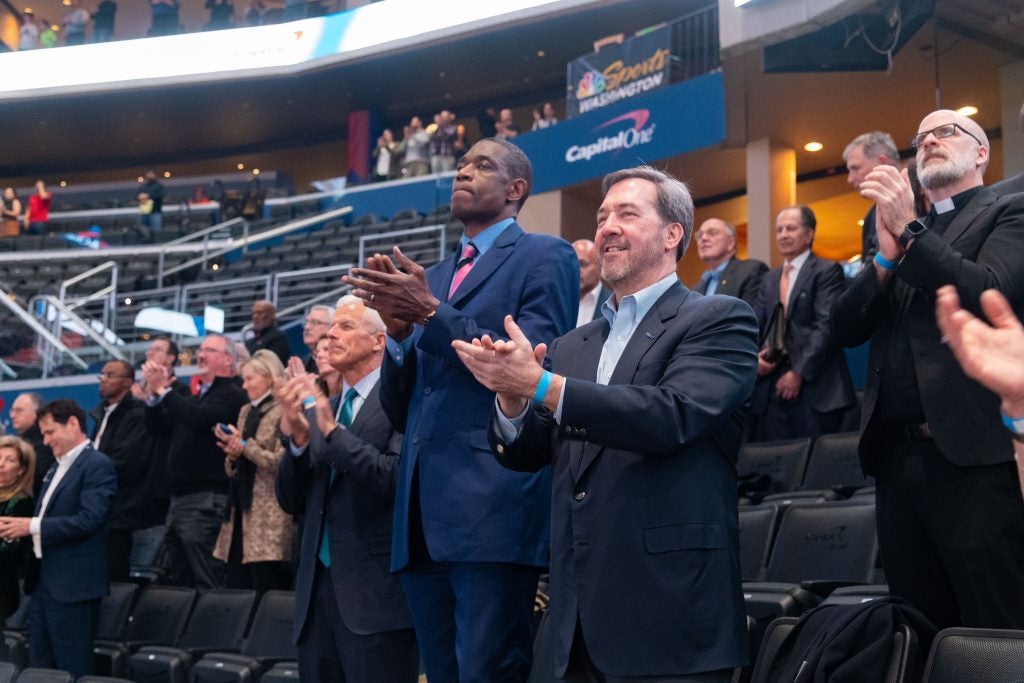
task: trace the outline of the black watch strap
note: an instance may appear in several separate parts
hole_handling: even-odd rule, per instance
[[[927,226],[917,218],[906,225],[904,230],[898,239],[898,244],[902,249],[906,249],[911,241],[919,236],[923,233],[928,230]]]

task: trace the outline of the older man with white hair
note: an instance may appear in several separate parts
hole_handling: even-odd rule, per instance
[[[860,454],[864,471],[876,477],[878,534],[891,593],[908,600],[940,628],[959,626],[1024,629],[1024,507],[1017,484],[1011,435],[1000,422],[998,396],[966,376],[940,335],[935,318],[935,290],[953,284],[967,309],[977,314],[982,291],[997,288],[1020,313],[1024,302],[1024,194],[999,197],[982,183],[991,148],[984,130],[972,120],[947,109],[926,115],[912,139],[920,182],[933,205],[928,215],[917,217],[907,172],[885,164],[874,169],[859,186],[862,195],[875,202],[879,251],[833,307],[832,324],[839,339],[848,347],[871,341],[868,376],[862,412]]]

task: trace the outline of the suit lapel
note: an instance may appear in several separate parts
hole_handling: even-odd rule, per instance
[[[351,431],[356,434],[360,433],[363,426],[366,422],[374,418],[375,414],[382,409],[381,405],[377,397],[379,393],[380,384],[379,380],[371,389],[355,417],[351,427]]]
[[[53,507],[58,498],[69,483],[71,479],[83,465],[84,458],[91,449],[88,445],[78,456],[60,481],[47,502],[46,510],[42,511],[45,516]],[[57,464],[55,463],[51,468],[51,478],[56,475]],[[45,494],[45,490],[40,499],[40,503]]]
[[[813,279],[813,272],[817,264],[817,259],[812,252],[799,270],[795,281],[791,283],[788,299],[788,305],[786,309],[788,318],[796,302],[801,291],[806,285],[806,283]],[[780,272],[780,281],[781,279],[781,270]]]
[[[456,306],[460,303],[482,283],[490,277],[513,252],[514,244],[523,233],[517,223],[512,222],[498,237],[490,248],[479,258],[460,285],[458,289],[447,302],[451,305]],[[447,281],[450,286],[455,270],[453,262]]]
[[[574,355],[570,376],[590,381],[595,381],[602,350],[610,329],[610,325],[606,319],[602,319],[601,324],[588,327],[584,334],[581,347]],[[571,470],[574,480],[578,480],[582,473],[584,459],[591,461],[602,448],[590,442],[573,441],[570,447],[570,460]]]
[[[688,290],[680,283],[676,283],[665,292],[648,312],[637,327],[626,346],[609,380],[609,384],[631,384],[641,361],[655,343],[666,331],[666,322],[677,314],[680,303],[688,294]],[[585,441],[578,467],[574,469],[574,477],[579,480],[602,451],[604,447]],[[597,363],[594,363],[594,374],[587,377],[596,377]],[[607,331],[600,342],[602,346],[607,335]],[[601,351],[599,346],[597,352],[598,359]]]
[[[732,295],[730,284],[731,280],[735,276],[738,265],[735,258],[731,258],[728,262],[722,273],[718,286],[716,290],[716,294],[727,294]]]
[[[997,198],[995,194],[983,187],[964,208],[959,211],[956,217],[949,226],[943,236],[945,242],[950,245],[966,232],[979,214],[990,206]]]

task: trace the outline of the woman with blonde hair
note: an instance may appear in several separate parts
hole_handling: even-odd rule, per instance
[[[225,468],[230,480],[228,518],[223,524],[213,553],[215,557],[227,563],[228,588],[251,588],[260,591],[288,588],[286,563],[290,556],[292,533],[292,519],[277,504],[275,489],[278,465],[285,451],[277,430],[282,412],[272,393],[275,379],[284,378],[284,368],[279,358],[271,351],[260,349],[241,365],[243,385],[250,402],[242,407],[236,425],[217,425],[214,430],[220,446],[226,454]]]
[[[0,517],[31,517],[34,510],[32,492],[35,470],[35,455],[33,447],[27,442],[17,437],[6,435],[0,437]],[[20,599],[18,579],[22,574],[26,556],[31,544],[31,536],[10,540],[0,538],[0,621],[4,620],[17,609]]]

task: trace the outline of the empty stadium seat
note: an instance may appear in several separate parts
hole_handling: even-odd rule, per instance
[[[180,587],[151,585],[143,589],[133,610],[130,624],[123,640],[96,640],[94,646],[97,671],[103,675],[123,676],[127,671],[127,659],[132,652],[145,645],[171,645],[177,641],[184,628],[196,594],[195,589]]]
[[[284,661],[295,661],[297,654],[292,637],[292,626],[294,618],[294,593],[282,591],[267,591],[261,600],[248,637],[240,654],[220,652],[208,654],[193,666],[191,678],[192,683],[218,683],[230,681],[246,681],[258,679],[260,674],[274,664]]]
[[[797,490],[803,478],[811,445],[809,437],[791,440],[748,443],[743,445],[738,452],[737,473],[742,483],[751,483],[757,491],[764,493],[779,493]]]
[[[159,565],[166,533],[166,527],[162,525],[132,531],[133,541],[129,560],[130,566],[130,578],[135,582],[141,585],[153,583],[161,577],[162,571]]]
[[[744,593],[748,612],[760,622],[779,616],[795,616],[815,605],[839,584],[869,584],[873,581],[877,547],[874,506],[844,501],[812,504],[795,503],[782,518],[763,582],[744,582]]]
[[[209,590],[201,593],[185,628],[175,647],[159,646],[144,646],[129,658],[129,665],[132,680],[147,683],[185,683],[195,656],[214,650],[237,650],[244,634],[256,599],[256,592],[251,590]]]
[[[110,592],[101,602],[95,630],[95,639],[117,641],[123,637],[135,598],[139,589],[138,584],[114,582],[110,584]]]
[[[851,493],[855,490],[873,485],[873,479],[865,475],[861,468],[858,450],[860,436],[858,432],[843,433],[822,435],[815,441],[810,453],[808,464],[801,487],[802,490],[819,490],[834,491],[840,494]]]
[[[1024,681],[1024,631],[987,629],[950,628],[940,631],[933,641],[923,677],[923,683],[1003,683]]]

